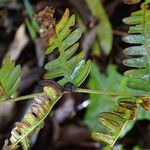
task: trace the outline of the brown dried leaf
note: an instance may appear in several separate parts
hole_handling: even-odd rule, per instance
[[[39,22],[40,26],[39,31],[40,36],[43,38],[49,39],[50,38],[56,37],[55,24],[55,20],[53,16],[54,16],[54,14],[55,10],[53,6],[48,7],[48,6],[43,10],[41,10],[36,16],[35,14],[35,19]]]

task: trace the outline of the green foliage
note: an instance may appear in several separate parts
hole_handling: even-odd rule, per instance
[[[15,62],[11,60],[9,56],[7,56],[4,60],[0,69],[0,101],[6,100],[7,99],[11,97],[16,91],[20,82],[21,70],[20,64],[19,66],[18,64],[15,68]]]
[[[89,89],[97,89],[107,91],[109,90],[114,91],[124,92],[128,90],[125,89],[127,89],[125,85],[126,81],[126,78],[122,76],[117,72],[116,67],[115,65],[109,65],[106,72],[107,75],[100,73],[99,69],[96,63],[92,63],[92,64],[89,81],[88,83]],[[112,111],[114,106],[114,104],[117,100],[117,98],[112,97],[114,96],[102,95],[90,94],[91,103],[90,104],[85,115],[84,121],[85,121],[92,131],[98,130],[102,130],[102,128],[97,124],[97,120],[93,120],[93,118],[98,118],[100,113],[103,112],[108,111]]]
[[[126,87],[127,79],[126,77],[121,75],[118,73],[115,65],[109,65],[106,72],[106,75],[100,73],[98,66],[97,67],[96,63],[92,63],[91,71],[90,76],[89,82],[88,84],[90,89],[98,89],[106,91],[111,90],[111,91],[122,92],[127,92],[132,93],[136,91]],[[97,120],[93,120],[93,118],[99,118],[99,113],[103,114],[103,112],[110,112],[114,110],[114,108],[121,99],[131,102],[135,100],[135,98],[121,97],[115,97],[106,95],[102,95],[90,94],[91,103],[90,104],[88,107],[84,120],[85,122],[92,131],[96,131],[109,132],[102,126],[97,124]],[[144,119],[150,119],[149,112],[140,107],[137,108],[136,116],[136,120],[131,121],[130,121],[124,129],[118,133],[114,133],[119,136],[121,136],[125,135],[133,126],[135,122],[137,120]],[[100,115],[102,120],[103,116]],[[99,137],[103,138],[102,136]],[[128,121],[128,120],[129,119],[125,120]]]
[[[52,108],[55,104],[61,97],[62,95],[61,91],[57,91],[59,90],[54,88],[57,88],[53,86],[47,86],[43,88],[45,92],[50,97],[43,96],[39,97],[35,97],[35,102],[30,106],[31,110],[31,113],[29,113],[25,114],[24,119],[22,122],[17,122],[15,127],[14,128],[11,133],[12,134],[10,140],[11,145],[8,146],[13,150],[19,148],[19,145],[21,145],[24,150],[28,150],[28,149],[30,145],[30,138],[32,135],[33,134],[42,128],[44,124],[44,120],[51,110]]]
[[[89,8],[93,15],[97,17],[99,20],[100,21],[98,26],[97,29],[97,33],[99,40],[100,45],[105,54],[109,54],[112,48],[113,36],[111,24],[107,15],[104,8],[103,9],[102,0],[85,0]]]
[[[112,112],[104,112],[100,114],[99,122],[105,127],[108,129],[108,132],[103,133],[101,132],[93,132],[92,134],[92,138],[97,141],[101,142],[101,141],[109,145],[111,149],[113,147],[121,132],[123,130],[130,119],[134,119],[133,118],[135,114],[135,110],[136,112],[137,107],[136,103],[133,101],[134,102],[129,101],[129,100],[128,96],[127,98],[120,98],[118,101],[118,105],[114,111]]]
[[[145,0],[145,1],[141,6],[141,10],[137,11],[132,13],[130,17],[123,19],[123,22],[127,24],[132,25],[129,29],[129,32],[128,30],[129,35],[124,36],[123,39],[125,42],[133,44],[138,46],[133,46],[125,49],[124,52],[125,54],[130,56],[134,58],[130,58],[123,61],[124,64],[131,67],[137,68],[138,69],[133,69],[125,72],[125,74],[128,78],[129,77],[128,85],[129,87],[134,89],[146,91],[150,92],[150,46],[149,39],[150,41],[150,12],[149,8],[150,0]]]
[[[23,3],[24,1],[24,5],[27,12],[30,18],[32,18],[34,13],[35,13],[33,8],[29,0],[24,0]]]
[[[127,83],[128,81],[128,86],[133,89],[144,91],[150,91],[150,63],[149,65],[150,59],[150,54],[149,50],[150,46],[149,44],[150,24],[149,20],[150,18],[150,12],[149,8],[150,0],[145,0],[145,1],[141,6],[141,10],[139,11],[134,12],[130,17],[126,18],[123,21],[127,24],[132,25],[134,25],[129,28],[129,35],[124,36],[123,39],[125,42],[133,44],[137,44],[137,46],[133,46],[125,49],[124,53],[132,57],[132,58],[124,60],[123,62],[124,64],[131,67],[138,68],[125,72],[125,74],[128,78]],[[118,99],[118,107],[112,112],[101,112],[99,122],[108,129],[108,131],[102,132],[93,132],[91,137],[97,141],[106,143],[110,149],[112,148],[115,142],[121,133],[124,129],[129,120],[134,118],[135,116],[135,110],[136,112],[138,107],[139,102],[144,103],[142,104],[146,110],[149,110],[149,97],[144,100],[138,100],[137,98],[131,97],[123,97]],[[117,81],[117,76],[113,79],[116,83]],[[141,119],[145,115],[141,115]],[[132,1],[134,3],[139,1]],[[100,107],[99,109],[102,111]],[[106,105],[109,106],[110,104]],[[148,118],[149,120],[149,115]]]
[[[82,52],[81,52],[77,55],[74,54],[76,51],[79,45],[77,42],[81,35],[82,34],[80,29],[77,29],[73,31],[69,28],[73,27],[75,22],[75,17],[73,14],[70,18],[69,15],[69,10],[67,9],[59,23],[56,26],[56,37],[52,38],[49,39],[49,46],[45,53],[49,54],[55,50],[57,47],[60,53],[57,59],[55,59],[49,62],[45,65],[45,67],[49,72],[45,74],[45,78],[49,79],[62,76],[63,78],[57,82],[62,85],[63,85],[68,82],[72,82],[75,86],[79,86],[81,84],[88,74],[90,69],[90,60],[87,61],[83,60],[84,54],[83,50]],[[44,96],[36,97],[35,98],[35,103],[34,103],[30,106],[31,110],[31,113],[29,113],[25,114],[24,119],[22,122],[17,122],[15,128],[11,131],[10,145],[8,145],[10,149],[17,149],[21,145],[24,150],[28,149],[30,145],[30,137],[37,131],[41,129],[44,123],[44,120],[49,113],[56,102],[60,99],[63,94],[63,93],[59,85],[58,85],[54,82],[46,81],[46,85],[44,85],[44,93],[41,94]],[[4,64],[6,68],[6,61]],[[3,67],[2,69],[2,73],[4,71]]]
[[[134,44],[139,44],[141,45],[131,47],[124,50],[125,54],[134,57],[123,62],[128,66],[138,68],[126,72],[127,78],[121,76],[116,70],[115,66],[111,65],[108,67],[107,76],[100,74],[97,66],[93,64],[91,76],[89,84],[92,88],[97,88],[105,90],[120,91],[128,91],[128,88],[125,86],[127,81],[130,88],[150,92],[150,69],[149,34],[150,30],[149,23],[150,14],[148,5],[150,0],[145,0],[140,9],[142,10],[132,13],[131,17],[125,18],[124,22],[131,25],[136,25],[129,28],[130,35],[128,35],[123,38],[126,42]],[[70,29],[75,25],[75,15],[69,16],[69,11],[67,8],[61,20],[56,25],[52,14],[50,14],[52,20],[45,21],[41,29],[43,34],[50,35],[53,30],[53,37],[49,36],[48,47],[45,52],[47,56],[57,51],[59,55],[53,60],[52,60],[45,65],[47,72],[43,78],[50,79],[58,78],[58,83],[62,86],[69,82],[73,83],[77,87],[84,81],[88,74],[91,66],[90,60],[86,61],[83,59],[86,52],[82,51],[75,55],[79,45],[78,40],[80,39],[82,32],[80,28],[74,30]],[[144,98],[128,97],[118,97],[112,100],[113,96],[99,96],[90,94],[90,97],[94,99],[89,108],[85,120],[88,120],[93,114],[96,116],[98,112],[101,112],[99,119],[99,122],[105,127],[101,127],[102,132],[92,131],[92,138],[97,141],[106,143],[107,145],[106,149],[111,149],[129,121],[135,117],[135,113],[139,108],[139,104],[149,111],[149,97]],[[62,97],[63,93],[60,87],[46,83],[43,94],[47,96],[35,97],[35,102],[30,107],[32,112],[25,114],[23,121],[17,123],[11,134],[9,149],[16,149],[21,145],[24,150],[28,149],[30,145],[30,138],[34,133],[42,128],[44,120],[58,100]],[[0,70],[0,92],[1,100],[4,100],[10,97],[17,89],[20,78],[21,70],[20,66],[15,66],[14,61],[13,63],[8,56],[4,61]],[[99,37],[101,40],[101,46],[105,51],[106,55],[110,52],[112,44],[112,33],[110,25],[101,3],[98,1],[92,1],[86,0],[93,13],[101,19]],[[28,1],[24,1],[31,20],[32,20],[33,11]],[[34,39],[36,37],[35,33],[29,20],[27,20],[28,27]],[[41,15],[39,20],[43,21],[45,17]],[[46,16],[46,20],[49,16],[49,10]],[[141,112],[141,119],[144,115]],[[51,24],[47,28],[47,23]],[[139,2],[137,1],[132,1],[132,3]],[[90,122],[93,122],[93,116]],[[149,115],[146,115],[147,118],[149,119]],[[101,15],[97,15],[99,11]],[[91,80],[93,78],[95,82]],[[97,83],[101,83],[98,86]],[[115,102],[115,108],[113,107]],[[91,113],[94,110],[94,113]]]
[[[57,77],[61,77],[63,78],[57,82],[61,85],[63,85],[68,82],[72,82],[74,85],[79,86],[84,80],[87,76],[89,72],[90,68],[90,60],[87,61],[83,60],[85,53],[86,52],[82,51],[79,54],[75,55],[73,54],[77,51],[79,44],[80,43],[76,43],[79,39],[81,36],[82,32],[80,28],[76,29],[73,32],[70,28],[74,26],[75,22],[75,15],[72,15],[70,18],[69,15],[69,11],[67,8],[62,18],[58,24],[56,26],[56,37],[49,40],[49,47],[46,49],[45,54],[50,54],[56,49],[58,49],[59,53],[59,57],[49,62],[45,65],[45,69],[48,71],[44,76],[44,78],[48,79],[52,79]]]
[[[37,22],[33,19],[33,14],[34,16],[35,12],[32,6],[33,5],[31,5],[29,0],[24,0],[23,3],[24,1],[24,6],[29,17],[26,18],[25,21],[29,32],[33,40],[34,39],[37,37],[38,29],[39,27]]]
[[[132,149],[134,150],[144,150],[142,149],[141,148],[137,146]]]

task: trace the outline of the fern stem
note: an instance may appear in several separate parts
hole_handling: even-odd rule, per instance
[[[96,90],[88,89],[78,88],[73,92],[79,93],[83,93],[96,94],[103,95],[118,96],[127,96],[131,97],[129,96],[140,97],[149,97],[150,95],[146,94],[142,94],[126,93],[118,92],[108,91]],[[7,102],[9,101],[14,102],[24,100],[33,98],[37,96],[44,96],[46,95],[43,91],[42,93],[38,93],[22,96],[18,97],[5,100],[1,100],[0,102]],[[69,93],[65,91],[62,93],[66,94],[64,93]]]
[[[146,94],[141,94],[127,93],[118,92],[108,91],[97,90],[85,89],[81,88],[78,88],[74,91],[78,93],[83,93],[96,94],[103,95],[118,96],[127,96],[131,97],[129,96],[140,97],[146,97],[150,96],[150,95]]]
[[[127,123],[130,121],[126,121],[122,127],[120,131],[117,135],[113,143],[110,145],[112,149],[113,150],[113,146],[114,146],[117,140],[124,129],[127,125]]]
[[[8,102],[9,101],[14,102],[24,100],[33,98],[37,96],[45,96],[47,94],[43,93],[34,93],[36,94],[32,94],[18,97],[9,99],[8,100],[4,100],[0,101],[1,102]]]

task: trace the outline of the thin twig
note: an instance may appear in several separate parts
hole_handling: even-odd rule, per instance
[[[24,100],[33,98],[39,96],[44,96],[47,94],[43,93],[34,93],[36,94],[32,94],[18,97],[9,99],[8,100],[4,100],[0,101],[1,102],[14,102]]]

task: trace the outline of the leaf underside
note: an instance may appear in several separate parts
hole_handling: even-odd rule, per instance
[[[70,82],[77,86],[79,86],[84,80],[87,76],[89,72],[91,64],[89,59],[88,61],[83,60],[85,54],[85,50],[78,53],[80,54],[75,55],[76,50],[77,51],[79,45],[78,41],[82,34],[82,32],[80,28],[74,29],[76,30],[71,30],[71,27],[73,27],[75,23],[75,14],[70,17],[69,16],[69,11],[67,8],[60,22],[56,25],[56,37],[49,40],[49,47],[46,49],[45,54],[50,54],[56,50],[60,51],[59,52],[59,56],[55,59],[49,62],[45,65],[45,70],[46,68],[47,72],[44,76],[44,78],[49,79],[53,79],[58,77],[62,78],[57,82],[61,85],[64,85],[65,83]]]
[[[132,89],[133,89],[150,92],[150,38],[150,9],[149,4],[150,6],[150,0],[145,0],[145,2],[141,4],[141,10],[132,13],[130,17],[123,19],[123,22],[127,24],[132,25],[129,29],[128,33],[130,34],[123,37],[124,41],[131,44],[134,44],[134,46],[125,49],[124,52],[127,55],[133,57],[123,61],[123,63],[127,66],[136,68],[125,72],[125,74],[128,78],[128,86]],[[128,122],[129,120],[133,119],[135,115],[135,111],[137,110],[137,106],[138,100],[137,102],[136,98],[131,98],[123,97],[118,101],[119,107],[118,105],[117,109],[112,112],[107,112],[101,113],[100,117],[99,122],[108,129],[108,133],[97,132],[93,132],[92,134],[92,138],[97,141],[99,142],[103,142],[109,145],[110,149],[112,149],[112,148],[119,136],[121,132],[124,128]],[[141,101],[144,105],[144,109],[149,110],[150,103],[148,98],[147,102]],[[136,0],[131,3],[136,3],[140,1]],[[126,0],[126,3],[130,1]],[[141,106],[143,105],[139,103]],[[134,101],[131,100],[134,99]]]
[[[45,87],[45,92],[50,94],[50,97],[45,96],[35,97],[35,101],[30,107],[31,110],[30,113],[26,113],[24,117],[24,120],[20,122],[17,122],[11,133],[10,143],[12,143],[9,146],[11,150],[16,150],[21,144],[21,146],[24,150],[28,150],[28,149],[30,145],[30,138],[34,133],[38,131],[42,128],[44,124],[44,120],[49,113],[52,108],[59,99],[61,98],[62,94],[62,93],[57,92],[52,86],[50,87]]]
[[[126,97],[128,98],[120,98],[118,101],[118,105],[114,111],[112,112],[104,112],[100,114],[99,122],[107,129],[108,129],[108,131],[107,133],[99,132],[92,132],[92,138],[97,141],[100,142],[107,144],[112,148],[122,131],[128,122],[130,120],[134,118],[135,110],[136,112],[137,106],[135,102],[133,102],[129,101],[130,98]]]
[[[145,0],[145,1],[141,6],[141,10],[137,11],[132,13],[131,16],[124,19],[123,18],[123,22],[129,25],[133,25],[129,28],[129,32],[128,30],[129,35],[124,36],[123,39],[125,42],[129,43],[134,44],[134,46],[126,48],[124,51],[125,54],[132,57],[123,61],[123,63],[127,66],[136,68],[125,72],[125,75],[130,78],[129,79],[128,86],[133,89],[141,90],[150,92],[150,41],[150,10],[149,8],[150,0]]]
[[[0,69],[0,101],[5,100],[11,97],[16,91],[20,82],[21,70],[20,64],[19,66],[18,64],[15,68],[15,62],[11,60],[9,56],[7,56],[4,60]]]

